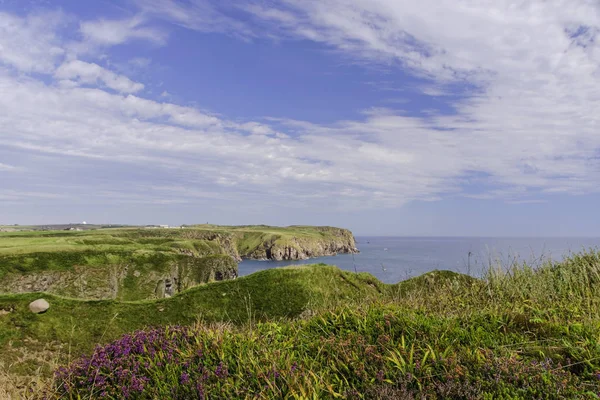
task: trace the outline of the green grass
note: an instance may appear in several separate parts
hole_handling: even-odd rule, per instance
[[[266,288],[267,294],[252,306],[262,310],[258,323],[243,313],[212,315],[189,328],[161,328],[126,336],[107,347],[92,353],[97,367],[90,367],[90,359],[80,359],[54,381],[52,393],[63,397],[98,396],[104,392],[108,398],[121,398],[124,388],[136,398],[272,398],[481,399],[596,399],[600,390],[600,287],[600,254],[589,253],[575,256],[559,264],[548,264],[536,269],[523,265],[491,270],[482,281],[446,271],[437,271],[393,285],[383,285],[369,275],[343,272],[331,267],[311,267],[265,271],[249,277],[245,286],[249,294]],[[296,304],[315,304],[313,316],[287,302],[290,297],[303,299]],[[298,289],[306,281],[313,294],[304,296]],[[264,284],[278,279],[290,280],[290,287],[278,281],[273,287]],[[210,321],[234,321],[233,325],[213,326]],[[113,372],[123,368],[137,372],[124,375]],[[140,350],[131,350],[134,343],[144,343]],[[281,310],[296,310],[287,315]],[[225,302],[216,307],[227,309]]]
[[[203,238],[186,240],[191,232],[172,229],[103,229],[97,230],[77,232],[65,231],[41,231],[12,233],[0,232],[0,254],[10,255],[43,252],[83,251],[87,250],[102,251],[125,251],[148,250],[168,251],[180,248],[194,250],[198,248],[210,253],[222,253],[226,251],[217,243],[211,243]]]
[[[8,314],[0,316],[0,348],[7,348],[9,342],[13,341],[13,347],[27,346],[28,341],[39,343],[53,343],[70,346],[72,353],[77,354],[91,350],[96,343],[113,339],[124,333],[150,326],[158,326],[170,324],[191,324],[199,320],[214,322],[225,321],[241,324],[249,322],[295,318],[301,315],[325,309],[334,304],[345,301],[357,301],[379,296],[387,287],[368,274],[358,275],[342,271],[334,267],[320,265],[312,266],[265,270],[236,280],[217,282],[193,288],[168,299],[153,301],[125,302],[115,301],[85,301],[44,294],[0,295],[0,310],[14,310]],[[27,309],[30,302],[41,297],[47,299],[51,306],[48,312],[38,315],[33,314]],[[9,351],[0,351],[0,359],[8,357]]]
[[[50,394],[70,398],[92,398],[106,391],[108,398],[122,398],[124,387],[135,395],[136,385],[131,375],[115,375],[115,371],[138,363],[137,377],[144,377],[144,391],[135,398],[200,398],[199,389],[206,398],[347,398],[408,399],[435,398],[530,399],[597,398],[600,391],[600,254],[590,252],[574,256],[560,263],[549,263],[534,269],[524,264],[492,269],[480,280],[446,271],[436,271],[393,285],[383,284],[367,273],[356,274],[321,265],[266,270],[237,280],[213,283],[188,290],[169,299],[143,302],[85,301],[46,296],[52,307],[46,314],[32,315],[25,307],[39,295],[0,296],[0,309],[14,311],[0,317],[0,359],[15,374],[33,374],[36,363],[18,360],[24,348],[32,352],[52,342],[63,361],[83,352],[93,356],[92,345],[120,339],[112,345],[105,365],[95,368],[85,367],[85,359],[76,362],[54,385]],[[139,329],[155,332],[161,338],[147,343],[140,352],[120,356],[117,350],[150,334],[143,333],[121,336]],[[101,388],[89,382],[102,375],[108,383]],[[155,346],[156,355],[146,353]],[[168,328],[164,326],[182,326],[190,328]]]
[[[584,363],[585,357],[599,355],[592,340],[595,331],[573,331],[565,327],[555,327],[555,334],[561,336],[562,342],[552,344],[569,349],[565,344],[589,340],[579,351],[570,353],[571,361],[565,362],[540,355],[524,355],[521,349],[533,340],[541,342],[548,338],[524,331],[507,333],[503,331],[503,321],[485,313],[465,317],[444,317],[424,314],[410,309],[394,306],[374,304],[358,308],[339,308],[304,321],[258,324],[248,328],[196,326],[190,329],[178,328],[137,333],[96,352],[94,358],[99,366],[91,367],[87,358],[61,373],[54,386],[55,394],[62,397],[99,396],[122,398],[127,391],[136,398],[258,398],[326,398],[375,398],[382,399],[451,398],[468,399],[597,398],[595,392],[599,387],[594,372],[598,362]],[[143,350],[135,352],[133,343],[143,343]],[[122,370],[137,371],[123,375],[114,373]],[[130,355],[123,356],[123,350],[131,351]],[[141,379],[143,386],[136,385]]]
[[[317,256],[327,251],[327,246],[345,246],[352,249],[354,240],[350,232],[342,229],[325,227],[289,227],[285,228],[261,226],[224,227],[211,225],[171,229],[119,228],[78,231],[32,231],[0,232],[0,293],[44,291],[63,296],[93,299],[139,300],[164,297],[163,282],[176,281],[176,292],[197,284],[229,278],[238,274],[234,261],[241,257],[266,258],[270,249],[305,249],[308,255]]]
[[[138,250],[151,250],[166,251],[182,248],[205,254],[225,253],[234,257],[249,256],[266,243],[280,241],[282,245],[296,241],[309,245],[314,242],[320,243],[335,240],[354,241],[350,232],[339,228],[298,226],[286,227],[254,226],[231,226],[199,225],[178,229],[155,229],[133,228],[102,229],[83,231],[36,231],[0,232],[0,255],[5,254],[47,252],[58,252],[78,250],[114,251],[121,250],[133,251]]]

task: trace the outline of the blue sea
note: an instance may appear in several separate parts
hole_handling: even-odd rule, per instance
[[[355,237],[361,254],[347,254],[296,261],[267,261],[245,260],[239,264],[239,275],[244,276],[260,270],[291,265],[319,263],[328,263],[349,271],[369,272],[385,283],[393,283],[437,269],[444,269],[479,276],[490,264],[507,266],[515,261],[538,265],[545,260],[560,260],[571,253],[581,252],[583,250],[600,248],[600,238],[494,238],[472,237]]]

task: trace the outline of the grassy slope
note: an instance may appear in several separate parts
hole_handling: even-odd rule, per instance
[[[86,359],[64,372],[55,385],[57,396],[75,398],[106,394],[108,398],[122,398],[124,389],[144,399],[163,398],[260,398],[331,399],[336,398],[399,399],[534,399],[597,398],[595,393],[600,387],[594,372],[598,362],[583,363],[599,355],[592,341],[597,330],[582,328],[576,330],[563,326],[550,326],[552,333],[537,333],[522,328],[507,332],[503,319],[491,314],[452,316],[426,315],[410,308],[377,304],[358,308],[339,308],[305,321],[260,324],[249,329],[195,327],[189,330],[178,328],[167,331],[163,329],[129,335],[107,347],[108,358],[98,352],[92,368]],[[553,351],[546,354],[523,352],[533,347],[531,343]],[[572,359],[566,362],[556,354],[557,347]],[[143,343],[143,350],[137,352],[131,343]],[[117,374],[123,370],[137,370],[134,374]],[[143,387],[136,385],[133,377],[144,382]]]
[[[598,398],[600,362],[600,254],[590,253],[576,256],[560,264],[545,266],[536,270],[523,266],[490,272],[483,282],[439,271],[398,285],[389,286],[366,283],[365,290],[375,290],[370,298],[332,301],[323,301],[329,309],[306,321],[279,321],[239,328],[217,329],[200,326],[187,333],[176,329],[162,339],[147,344],[158,348],[159,360],[169,360],[169,346],[173,346],[175,358],[165,364],[156,363],[157,357],[142,353],[132,356],[113,354],[100,369],[74,366],[73,376],[66,376],[70,392],[58,381],[59,393],[84,396],[97,389],[86,382],[99,374],[109,380],[101,389],[120,397],[123,386],[134,391],[135,385],[114,374],[113,369],[141,362],[139,375],[146,378],[143,398],[162,397],[186,398],[203,394],[209,397],[252,398],[260,392],[259,398],[374,398],[384,399],[449,398],[563,399]],[[319,286],[328,291],[338,280],[363,279],[348,273]],[[126,340],[115,344],[111,351],[128,346]],[[308,270],[280,270],[284,277],[289,272]],[[316,275],[314,285],[324,278]],[[345,283],[352,293],[354,285]]]
[[[301,267],[264,271],[238,280],[205,285],[164,301],[131,303],[89,302],[50,298],[57,306],[45,315],[32,315],[26,311],[27,296],[1,297],[0,307],[17,307],[15,312],[0,317],[1,342],[6,346],[12,337],[16,346],[29,349],[36,343],[54,340],[72,344],[73,355],[88,348],[96,341],[105,342],[124,332],[148,325],[188,324],[200,318],[207,322],[232,321],[242,324],[239,328],[214,329],[202,324],[188,335],[176,330],[169,334],[178,359],[158,365],[155,357],[140,356],[148,363],[141,373],[148,377],[147,396],[187,398],[198,395],[196,383],[206,373],[201,390],[211,398],[222,396],[242,398],[262,392],[264,397],[303,398],[366,397],[383,399],[408,398],[523,398],[598,398],[600,363],[600,253],[587,253],[536,270],[523,266],[490,272],[483,282],[444,272],[436,272],[395,285],[383,285],[367,274],[353,274],[330,267]],[[83,383],[72,382],[76,395],[89,395],[88,373],[110,377],[109,388],[119,398],[123,386],[113,374],[114,364],[101,371],[87,368],[77,371]],[[290,321],[286,318],[305,315],[308,308],[318,312],[308,320]],[[14,372],[28,373],[26,362],[12,365]],[[7,347],[0,354],[7,359],[18,350]],[[115,357],[110,363],[128,363],[129,358]],[[269,319],[263,324],[243,325],[244,322]],[[189,386],[186,374],[195,374]],[[224,364],[230,375],[222,374]],[[161,342],[147,344],[161,346]]]
[[[42,294],[0,295],[0,310],[13,310],[10,314],[0,315],[0,361],[8,364],[14,361],[24,348],[36,349],[33,343],[45,344],[52,343],[70,347],[71,354],[79,354],[89,351],[97,343],[113,339],[124,333],[150,326],[173,324],[190,324],[199,320],[210,321],[231,321],[237,323],[260,320],[296,317],[308,311],[319,310],[342,302],[364,300],[378,296],[389,288],[367,274],[352,274],[331,266],[313,266],[266,270],[236,280],[211,283],[188,290],[168,299],[153,301],[127,302],[107,301],[85,301]],[[47,313],[37,315],[28,312],[28,303],[41,297],[47,299],[52,306]],[[18,371],[26,370],[30,366],[16,364],[12,368]]]

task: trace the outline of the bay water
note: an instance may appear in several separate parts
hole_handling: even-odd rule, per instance
[[[324,263],[337,266],[344,270],[370,273],[385,283],[393,283],[437,269],[442,269],[479,276],[491,265],[507,266],[515,262],[526,262],[535,267],[548,260],[559,261],[570,254],[588,250],[597,250],[600,246],[600,238],[553,238],[457,237],[356,237],[359,254],[346,254],[293,261],[270,261],[244,260],[238,265],[240,277],[264,269],[303,264]]]

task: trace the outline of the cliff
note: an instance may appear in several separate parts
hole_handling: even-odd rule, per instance
[[[352,232],[346,229],[331,227],[299,226],[277,227],[263,225],[239,226],[197,225],[186,227],[182,229],[144,229],[124,230],[117,235],[132,240],[153,240],[157,243],[172,240],[171,246],[176,247],[187,254],[192,254],[198,247],[194,244],[200,241],[205,246],[209,243],[240,262],[243,259],[276,260],[293,260],[335,255],[342,253],[359,253]],[[187,246],[181,245],[187,241]]]
[[[21,266],[41,261],[49,265],[54,264],[54,268],[44,268],[20,273],[12,272],[0,277],[0,293],[16,293],[45,292],[73,298],[131,300],[154,299],[169,297],[180,291],[205,283],[237,278],[237,264],[233,258],[227,255],[215,255],[200,257],[171,253],[113,253],[87,251],[63,253],[37,253],[0,257],[0,266]]]
[[[79,232],[61,231],[0,233],[0,293],[46,292],[76,298],[99,299],[136,300],[168,297],[182,290],[209,282],[237,278],[237,262],[244,258],[271,260],[290,260],[357,252],[354,238],[349,230],[329,227],[292,226],[283,228],[266,226],[241,226],[235,227],[203,225],[177,229],[102,229]]]
[[[340,253],[358,253],[354,237],[349,230],[330,227],[289,227],[289,232],[246,232],[237,239],[238,252],[242,258],[268,260],[294,260],[336,255]]]

